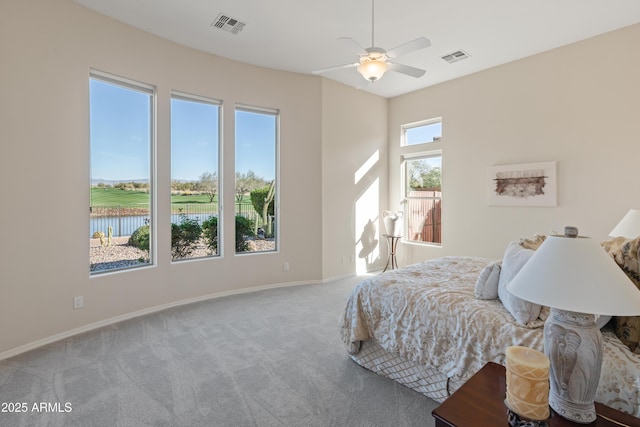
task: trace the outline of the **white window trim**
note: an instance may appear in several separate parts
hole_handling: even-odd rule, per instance
[[[149,263],[146,265],[118,269],[90,272],[90,277],[102,276],[107,274],[120,273],[145,268],[155,268],[157,265],[157,216],[158,209],[157,204],[157,190],[156,186],[157,178],[156,170],[157,166],[157,116],[158,112],[157,103],[157,88],[153,85],[102,71],[95,69],[89,69],[89,80],[92,79],[100,80],[107,83],[121,86],[131,90],[147,94],[151,96],[150,132],[149,175],[150,182],[149,195],[150,199],[149,204],[151,212],[150,219],[150,232]],[[92,175],[90,171],[90,180]]]
[[[407,195],[407,181],[406,160],[415,160],[432,157],[438,157],[443,158],[442,149],[438,149],[436,150],[413,152],[407,154],[401,155],[401,190],[403,210],[406,212],[409,199]],[[426,242],[409,239],[408,234],[410,215],[406,214],[403,227],[404,233],[403,243],[426,247],[443,248],[443,242]],[[441,195],[440,199],[442,202],[443,198]],[[440,231],[442,238],[442,227]],[[422,147],[427,144],[421,144]]]
[[[430,141],[419,144],[406,144],[406,130],[419,127],[426,126],[438,123],[442,124],[443,122],[442,117],[436,117],[430,119],[409,123],[401,125],[401,138],[400,145],[402,148],[409,147],[420,147],[429,144],[429,145],[438,144],[443,140],[443,135],[439,141]]]
[[[210,256],[195,258],[189,258],[178,260],[172,260],[171,263],[180,262],[188,262],[212,259],[212,258],[219,259],[224,257],[224,233],[221,233],[224,224],[223,187],[222,183],[223,177],[223,146],[223,101],[218,99],[175,90],[170,91],[170,101],[174,99],[191,102],[198,102],[210,105],[218,106],[218,166],[218,186],[217,190],[218,198],[218,252],[216,256]],[[170,145],[174,142],[170,140]]]
[[[283,225],[280,220],[280,187],[281,183],[280,174],[280,147],[281,143],[280,138],[280,110],[278,109],[241,104],[235,104],[234,115],[238,111],[270,115],[274,116],[276,121],[275,126],[275,172],[274,176],[276,181],[276,185],[275,189],[276,193],[274,201],[275,205],[276,221],[275,247],[273,251],[251,251],[238,253],[234,251],[234,256],[247,256],[280,253],[280,246],[281,230]]]

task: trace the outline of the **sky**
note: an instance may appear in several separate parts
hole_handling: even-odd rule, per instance
[[[102,179],[111,181],[148,179],[150,168],[149,160],[151,127],[151,94],[122,87],[91,78],[90,83],[91,180]],[[173,98],[171,102],[171,180],[196,181],[205,172],[218,172],[219,136],[219,105],[202,102],[186,101],[181,98]],[[244,173],[251,170],[267,181],[275,178],[275,159],[276,123],[277,119],[275,115],[237,110],[236,115],[235,148],[236,152],[236,170]]]
[[[405,145],[411,145],[434,141],[434,138],[442,137],[442,122],[438,122],[429,124],[410,127],[405,129]]]
[[[236,111],[236,131],[235,135],[236,151],[236,171],[245,173],[250,170],[253,170],[257,176],[269,181],[275,179],[276,162],[275,158],[276,152],[276,133],[277,117],[271,114],[267,114],[244,111],[239,111]]]

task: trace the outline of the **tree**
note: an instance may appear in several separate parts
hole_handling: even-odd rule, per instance
[[[274,215],[275,180],[272,180],[267,187],[254,190],[251,193],[251,199],[254,210],[260,214],[262,218],[262,223],[266,230],[265,230],[267,237],[272,237],[272,219]]]
[[[200,191],[207,195],[209,198],[210,203],[212,203],[217,193],[218,187],[218,182],[217,173],[204,172],[200,177],[197,185],[198,191]]]
[[[436,166],[432,166],[423,161],[414,161],[410,163],[410,169],[408,173],[410,188],[415,189],[421,188],[440,189],[441,187],[441,168]]]
[[[428,171],[422,175],[422,185],[424,188],[428,188],[441,189],[441,168],[437,167],[433,167]]]
[[[241,202],[245,194],[249,193],[254,190],[261,187],[265,186],[266,182],[263,178],[256,175],[254,171],[250,170],[246,173],[236,172],[236,179],[235,188],[236,200],[239,204]]]
[[[273,180],[268,188],[268,192],[265,198],[263,207],[262,212],[263,224],[267,224],[266,235],[270,237],[273,235],[272,226],[272,216],[269,215],[269,205],[273,206],[273,202],[275,194],[275,180]]]

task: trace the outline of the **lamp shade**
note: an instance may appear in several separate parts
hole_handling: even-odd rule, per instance
[[[609,236],[614,237],[619,237],[634,238],[640,236],[640,210],[634,209],[630,209],[627,213],[622,219],[614,228],[610,233]]]
[[[366,60],[359,64],[356,70],[366,79],[373,82],[381,78],[388,69],[388,63],[378,60]]]
[[[629,316],[640,315],[640,292],[622,270],[595,240],[587,237],[549,236],[531,257],[507,286],[508,290],[516,296],[528,301],[553,308],[588,314]]]

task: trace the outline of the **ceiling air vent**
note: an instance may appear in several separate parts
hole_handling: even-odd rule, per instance
[[[238,20],[227,15],[221,13],[211,25],[213,27],[229,32],[233,34],[238,34],[243,29],[246,24]]]
[[[441,57],[441,58],[449,63],[453,63],[469,58],[468,54],[462,50],[459,50]]]

